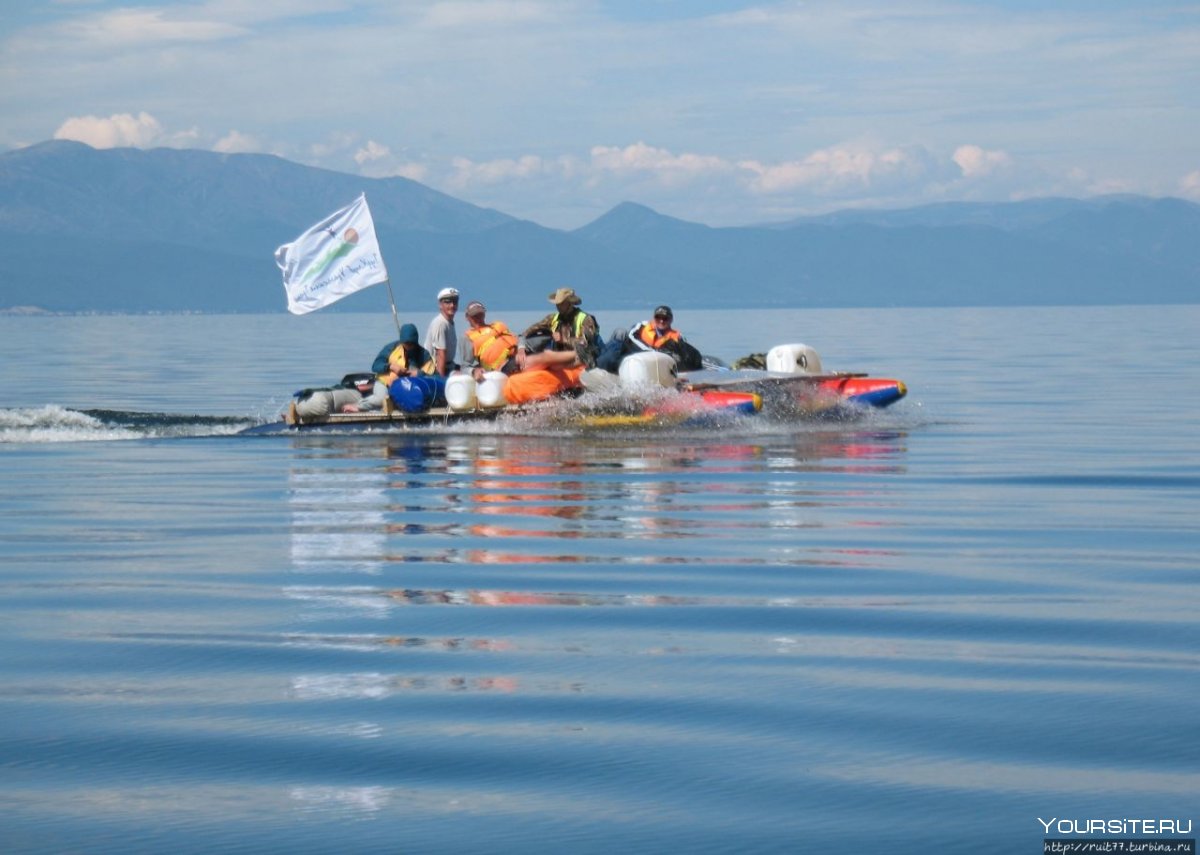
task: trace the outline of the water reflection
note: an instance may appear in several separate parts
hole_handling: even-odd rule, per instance
[[[386,526],[387,484],[385,473],[371,471],[331,472],[304,468],[291,471],[289,478],[289,501],[291,512],[291,558],[293,571],[301,573],[333,572],[378,574],[386,545]]]
[[[702,647],[714,621],[729,620],[737,627],[718,644],[780,659],[779,638],[813,616],[864,606],[858,595],[844,601],[794,587],[789,578],[807,574],[816,579],[886,561],[890,547],[882,541],[890,483],[905,471],[906,437],[902,431],[834,431],[591,437],[424,433],[361,437],[296,437],[290,479],[291,568],[296,580],[282,591],[303,627],[288,634],[287,646],[311,658],[286,689],[289,700],[315,709],[331,733],[408,747],[413,704],[435,707],[456,696],[597,695],[613,685],[611,658],[654,658]],[[299,810],[369,818],[387,813],[388,789],[295,786],[290,793]],[[758,625],[758,614],[784,615],[772,628]],[[391,665],[375,669],[360,658],[380,655]]]
[[[355,698],[362,699],[382,699],[398,693],[418,691],[451,692],[490,692],[515,693],[520,687],[520,680],[511,677],[483,676],[468,677],[460,675],[434,677],[392,675],[380,673],[298,675],[292,682],[292,697],[305,701]],[[579,691],[579,686],[564,688],[568,691]]]
[[[299,437],[297,462],[291,476],[292,556],[295,571],[379,574],[390,566],[409,563],[488,564],[672,563],[808,561],[812,556],[794,552],[798,534],[835,525],[867,528],[886,525],[885,519],[860,516],[869,507],[886,505],[887,477],[904,473],[905,433],[897,431],[823,431],[713,439],[692,435],[608,439],[498,435],[397,434],[368,437]],[[762,538],[778,547],[774,552],[751,549],[736,554],[707,548],[704,543],[731,539]],[[859,519],[832,519],[827,511],[848,505],[850,495]],[[871,554],[870,546],[858,545],[841,555]],[[826,560],[832,549],[825,543],[820,550]],[[838,474],[836,487],[823,475]]]
[[[395,788],[376,786],[341,787],[321,786],[295,786],[290,789],[290,795],[304,813],[332,813],[343,816],[362,818],[371,818],[390,805],[395,794]]]

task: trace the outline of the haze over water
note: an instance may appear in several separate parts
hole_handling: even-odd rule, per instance
[[[375,436],[236,437],[236,430],[279,412],[291,391],[356,372],[395,331],[387,315],[0,318],[0,844],[6,852],[864,852],[1042,852],[1045,819],[1197,819],[1198,766],[1200,407],[1195,398],[1200,307],[707,312],[675,307],[677,325],[704,351],[729,359],[788,340],[816,346],[827,368],[903,378],[911,394],[894,408],[853,422],[797,423],[755,418],[705,430],[578,431],[513,423]],[[640,318],[597,310],[604,332]],[[533,318],[493,311],[516,327]]]

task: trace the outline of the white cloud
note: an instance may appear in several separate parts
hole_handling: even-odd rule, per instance
[[[527,155],[514,159],[500,159],[478,163],[463,157],[457,157],[452,160],[453,174],[449,180],[453,187],[465,187],[479,183],[494,184],[515,180],[521,180],[542,175],[545,171],[545,165],[541,157],[533,155]]]
[[[1186,175],[1179,183],[1179,191],[1182,196],[1189,199],[1200,201],[1200,170],[1196,170]]]
[[[354,153],[354,161],[361,167],[368,163],[381,160],[390,157],[391,152],[388,146],[379,143],[373,140],[368,140],[364,146]]]
[[[1138,187],[1135,183],[1123,178],[1105,178],[1107,179],[1097,180],[1088,185],[1087,191],[1092,194],[1098,195],[1119,194],[1137,192]]]
[[[413,163],[400,164],[400,165],[393,170],[391,174],[396,176],[408,178],[423,183],[427,181],[429,173],[429,168],[425,164]]]
[[[262,147],[256,138],[232,129],[231,131],[214,144],[213,150],[222,153],[249,153],[261,151]]]
[[[988,151],[976,145],[964,145],[957,148],[953,155],[953,159],[960,169],[964,178],[975,178],[984,177],[1006,169],[1012,165],[1012,158],[1005,151]]]
[[[89,115],[67,119],[54,133],[54,139],[67,139],[85,143],[95,148],[132,147],[148,147],[161,141],[164,137],[163,128],[156,118],[142,111],[137,117],[127,113],[117,114],[104,118]]]
[[[677,155],[665,149],[653,147],[640,142],[622,148],[606,146],[594,146],[590,151],[592,167],[597,171],[619,173],[652,173],[660,180],[667,183],[675,183],[707,175],[732,172],[734,165],[719,157],[686,153]]]
[[[453,0],[449,2],[437,2],[430,7],[425,16],[425,23],[432,27],[452,27],[499,26],[519,24],[548,19],[553,16],[554,5],[527,0]]]
[[[406,174],[477,204],[501,208],[519,216],[535,217],[536,206],[543,205],[584,210],[592,216],[625,199],[659,207],[674,205],[681,214],[694,193],[725,198],[736,204],[745,194],[736,186],[738,168],[722,157],[690,153],[679,154],[640,142],[626,146],[593,145],[585,158],[568,154],[549,157],[533,154],[482,161],[459,156],[449,160],[427,164],[429,168],[420,175]]]
[[[358,135],[351,132],[336,131],[329,134],[325,142],[313,143],[309,145],[309,156],[317,162],[340,155],[344,155],[347,150],[355,146],[358,140]]]
[[[859,205],[898,205],[910,199],[943,199],[946,183],[960,173],[948,154],[939,157],[921,146],[891,147],[858,143],[816,151],[801,159],[783,162],[735,161],[716,155],[691,152],[679,153],[641,141],[627,146],[596,145],[588,149],[588,157],[527,155],[479,162],[463,156],[426,162],[419,173],[409,163],[404,174],[476,204],[494,207],[550,225],[563,225],[562,220],[545,222],[536,211],[551,209],[578,225],[622,201],[636,201],[670,215],[716,224],[741,224],[827,210],[831,202]],[[372,167],[372,174],[398,174],[395,166],[385,171]]]
[[[831,147],[815,151],[800,160],[769,164],[754,160],[743,160],[737,165],[750,174],[749,186],[754,193],[775,194],[803,191],[824,195],[843,193],[907,183],[914,185],[929,178],[936,170],[934,159],[927,151],[918,147],[884,149],[880,151],[862,144]]]
[[[429,179],[431,168],[427,163],[401,160],[399,155],[395,154],[390,146],[373,139],[369,139],[364,143],[353,150],[352,159],[357,166],[359,174],[372,178],[403,177],[424,183]],[[336,153],[344,156],[357,142],[351,134],[339,134],[332,138],[330,143],[322,147],[320,154],[326,158]]]
[[[81,18],[70,25],[68,31],[81,42],[92,42],[110,45],[127,45],[166,42],[206,42],[238,36],[246,33],[241,27],[218,21],[175,18],[168,18],[164,10],[123,8],[97,15]]]

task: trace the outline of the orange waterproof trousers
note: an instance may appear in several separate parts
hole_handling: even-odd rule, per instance
[[[504,388],[505,399],[511,404],[521,404],[544,399],[564,391],[579,387],[581,383],[580,379],[585,369],[585,366],[565,367],[552,367],[527,370],[509,376]]]

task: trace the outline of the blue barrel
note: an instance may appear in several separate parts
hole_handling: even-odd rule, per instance
[[[392,382],[388,388],[390,397],[399,409],[405,412],[421,412],[440,402],[444,402],[444,388],[445,382],[443,378],[431,376],[402,377]]]

